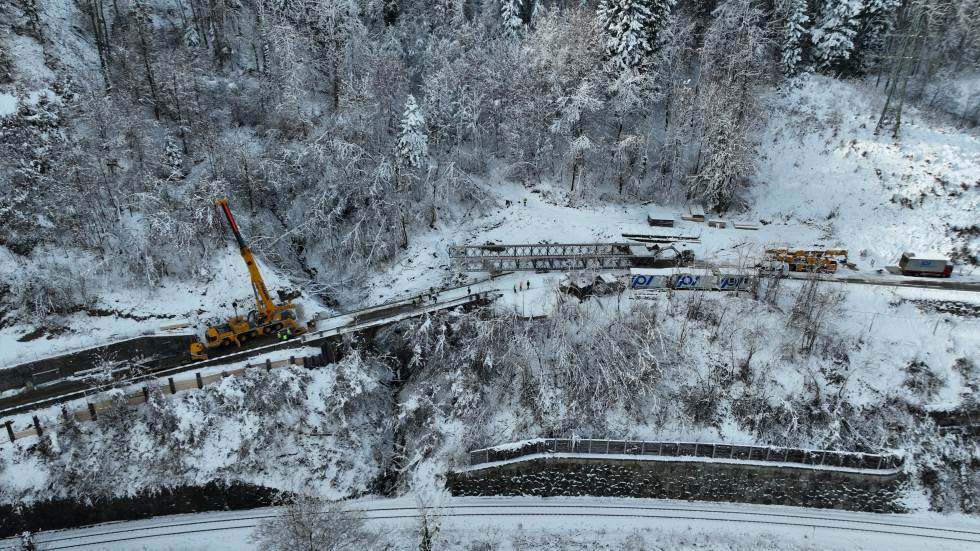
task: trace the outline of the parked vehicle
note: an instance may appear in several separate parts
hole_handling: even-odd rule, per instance
[[[929,276],[950,278],[954,265],[945,257],[934,255],[919,255],[909,252],[903,253],[899,262],[899,267],[903,275],[916,276]]]
[[[766,261],[772,263],[784,263],[788,271],[799,272],[837,272],[838,266],[847,264],[847,250],[797,250],[785,249],[766,249]]]
[[[637,268],[631,268],[630,273],[630,279],[628,287],[635,290],[661,290],[665,289],[688,290],[751,291],[755,285],[757,278],[752,276],[710,273],[677,273],[670,270],[664,270]]]

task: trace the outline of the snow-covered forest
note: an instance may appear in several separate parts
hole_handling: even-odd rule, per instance
[[[13,0],[0,5],[0,329],[11,342],[41,327],[47,338],[30,342],[34,355],[46,356],[45,342],[84,331],[96,343],[107,317],[186,318],[204,327],[250,296],[243,278],[240,297],[225,296],[228,266],[241,264],[214,200],[229,197],[245,236],[275,286],[301,289],[309,310],[340,310],[465,279],[447,270],[445,245],[467,239],[508,242],[621,240],[616,225],[652,206],[700,202],[715,213],[772,224],[766,238],[848,247],[861,270],[892,263],[904,248],[929,247],[950,255],[964,278],[980,263],[980,229],[975,215],[980,188],[980,0],[434,0]],[[669,294],[646,302],[614,297],[564,301],[536,276],[534,301],[412,319],[385,329],[372,343],[347,343],[348,355],[329,371],[278,370],[171,397],[155,397],[148,406],[49,432],[32,446],[7,446],[0,454],[0,472],[21,482],[0,487],[3,503],[63,497],[126,495],[148,488],[236,480],[292,491],[316,484],[325,498],[435,488],[470,448],[529,438],[581,436],[746,443],[908,454],[911,506],[976,514],[980,450],[973,439],[937,432],[928,411],[975,411],[980,365],[976,295],[850,287],[828,281],[765,283],[751,295]],[[763,244],[725,238],[706,244],[746,266]],[[528,321],[525,308],[547,317]]]
[[[199,278],[223,242],[212,202],[215,196],[232,196],[251,212],[243,224],[266,261],[320,286],[327,301],[358,280],[362,271],[385,265],[429,227],[486,211],[495,199],[483,183],[504,179],[527,184],[548,181],[564,201],[586,208],[599,202],[667,202],[691,196],[723,211],[741,207],[756,164],[756,133],[773,112],[764,91],[793,85],[792,75],[814,71],[843,79],[871,75],[883,95],[896,80],[910,102],[924,103],[938,116],[969,127],[980,123],[980,95],[962,84],[980,56],[979,6],[973,1],[902,3],[895,0],[749,2],[590,1],[576,2],[209,0],[17,0],[2,7],[3,35],[0,68],[3,103],[0,167],[4,178],[0,238],[18,268],[3,303],[22,305],[39,316],[86,307],[104,282],[153,287],[165,277]],[[905,54],[916,57],[910,70],[895,63]],[[90,269],[63,271],[82,260]],[[915,34],[911,47],[902,36]]]

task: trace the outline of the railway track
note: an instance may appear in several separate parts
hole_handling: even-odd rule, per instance
[[[633,523],[646,521],[655,524],[667,521],[691,521],[703,526],[710,522],[725,525],[755,525],[771,530],[782,528],[838,531],[874,536],[898,536],[922,544],[928,541],[945,545],[958,543],[970,546],[980,544],[980,524],[970,523],[964,526],[938,526],[923,519],[897,515],[879,515],[818,510],[789,511],[785,508],[758,506],[747,507],[734,504],[705,503],[699,506],[669,502],[613,503],[581,499],[551,498],[544,500],[521,498],[454,498],[446,507],[428,511],[431,515],[462,522],[458,528],[465,530],[481,520],[499,524],[512,518],[515,524],[527,525],[535,519],[581,519],[576,522],[598,522],[626,519]],[[133,523],[152,525],[123,528],[116,524],[37,534],[36,542],[49,550],[102,548],[130,543],[140,545],[153,539],[186,537],[188,542],[213,533],[249,532],[261,521],[275,516],[274,509],[247,511],[218,514],[224,518],[169,522],[164,518]],[[404,521],[415,521],[420,513],[415,505],[392,506],[383,500],[361,504],[361,517],[371,527]],[[0,550],[17,549],[13,540],[6,540]]]

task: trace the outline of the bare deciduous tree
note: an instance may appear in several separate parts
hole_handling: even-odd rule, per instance
[[[371,549],[373,544],[378,541],[378,535],[365,529],[365,523],[360,511],[350,509],[341,501],[327,501],[315,496],[306,494],[290,495],[282,494],[277,498],[281,508],[274,518],[261,521],[253,533],[249,536],[249,542],[256,544],[260,551],[321,551],[344,550],[356,548]]]

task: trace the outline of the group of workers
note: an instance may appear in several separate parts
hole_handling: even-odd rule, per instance
[[[440,290],[431,287],[427,295],[429,299],[432,301],[437,303]],[[420,292],[417,299],[413,299],[412,303],[413,307],[416,306],[421,306],[424,302],[424,298],[426,295],[424,292]]]

